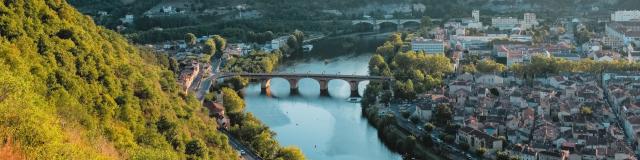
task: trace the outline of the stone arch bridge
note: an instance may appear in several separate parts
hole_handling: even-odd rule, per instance
[[[261,83],[261,92],[265,93],[269,90],[270,84],[271,79],[276,78],[280,78],[284,79],[288,81],[290,85],[291,94],[295,94],[299,93],[299,89],[298,82],[302,79],[312,79],[316,81],[320,84],[320,91],[321,95],[325,96],[329,96],[329,90],[328,85],[329,81],[334,80],[343,80],[349,83],[351,92],[351,97],[359,97],[358,89],[358,85],[363,81],[374,81],[389,82],[393,80],[392,78],[388,77],[378,76],[356,75],[323,74],[294,73],[222,73],[217,76],[217,78],[221,78],[238,76],[248,78],[251,80],[257,81]]]
[[[372,25],[374,30],[378,31],[381,27],[381,24],[386,23],[391,23],[396,25],[398,29],[400,29],[404,28],[404,25],[408,23],[416,23],[420,24],[422,23],[420,19],[380,19],[382,20],[374,19],[367,19],[365,20],[352,20],[352,25],[362,24],[363,23]],[[432,19],[432,21],[441,21],[441,19]]]

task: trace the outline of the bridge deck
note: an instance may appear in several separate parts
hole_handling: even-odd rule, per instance
[[[245,77],[264,78],[272,78],[276,77],[285,78],[306,78],[329,79],[346,79],[367,80],[391,80],[393,79],[389,77],[379,76],[357,75],[351,75],[329,74],[317,74],[295,73],[222,73],[216,78],[221,78],[237,76]]]

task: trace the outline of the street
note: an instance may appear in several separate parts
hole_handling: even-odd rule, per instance
[[[239,152],[244,160],[262,160],[261,158],[254,153],[247,147],[246,147],[243,145],[225,130],[219,130],[222,132],[226,135],[227,135],[229,142],[232,146],[235,149]]]

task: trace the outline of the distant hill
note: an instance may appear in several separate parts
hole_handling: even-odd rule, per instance
[[[8,158],[45,159],[219,159],[237,159],[238,155],[228,143],[227,137],[217,131],[215,122],[208,117],[208,113],[193,96],[180,94],[174,74],[166,68],[170,66],[167,57],[154,54],[131,45],[121,35],[94,24],[90,17],[81,14],[63,0],[11,0],[0,3],[0,159]]]

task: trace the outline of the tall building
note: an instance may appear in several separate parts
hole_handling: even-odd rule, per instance
[[[479,21],[480,15],[480,11],[478,10],[473,10],[472,13],[472,15],[474,22],[479,22],[480,20]]]
[[[428,54],[443,54],[445,46],[444,45],[444,41],[440,40],[430,39],[426,39],[422,37],[420,37],[413,40],[412,40],[411,44],[412,50],[416,51],[423,51]]]
[[[537,18],[535,13],[524,13],[524,18],[521,24],[522,28],[524,29],[528,29],[532,27],[537,26],[538,24]]]
[[[628,10],[624,10],[622,11],[617,11],[611,14],[611,21],[640,21],[640,10],[634,10],[626,11]]]

